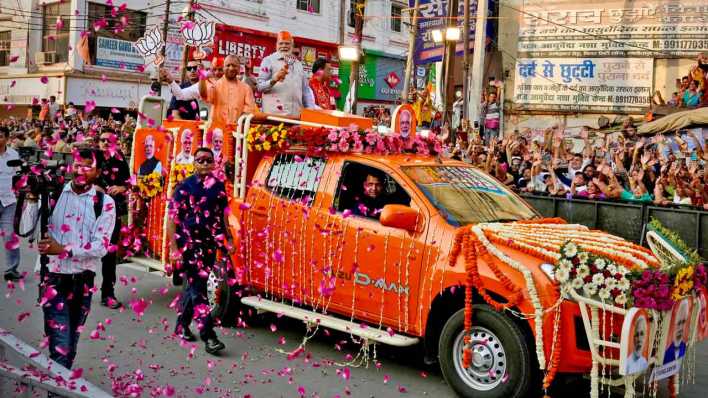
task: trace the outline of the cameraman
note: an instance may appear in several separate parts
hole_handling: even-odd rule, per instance
[[[100,152],[97,157],[100,173],[96,184],[115,200],[116,214],[116,220],[114,229],[111,236],[111,244],[116,246],[120,238],[121,222],[121,217],[127,215],[127,200],[128,182],[130,178],[129,166],[119,148],[118,136],[112,128],[103,128],[99,137],[99,144]],[[121,304],[116,298],[114,289],[116,278],[117,250],[107,253],[102,259],[101,305],[114,309],[120,308]]]
[[[40,284],[45,332],[49,340],[50,357],[68,369],[72,367],[75,356],[80,331],[86,320],[90,309],[95,271],[101,263],[101,258],[106,255],[116,218],[115,203],[110,196],[96,190],[94,183],[99,174],[95,152],[90,149],[82,149],[74,160],[73,169],[75,174],[73,180],[65,185],[49,219],[49,233],[37,244],[40,254],[48,256],[47,272]]]
[[[18,270],[20,259],[20,251],[19,247],[12,248],[11,240],[17,239],[14,233],[13,227],[13,223],[16,206],[16,198],[13,192],[12,178],[15,174],[15,168],[7,166],[7,161],[20,159],[18,153],[7,145],[9,137],[9,130],[3,126],[0,129],[0,234],[4,237],[6,257],[6,264],[7,268],[4,274],[4,279],[14,281],[21,279],[21,276]]]

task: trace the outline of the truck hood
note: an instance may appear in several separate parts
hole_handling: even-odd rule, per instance
[[[483,244],[497,246],[506,246],[538,258],[544,262],[555,264],[561,258],[560,249],[568,240],[574,242],[580,249],[596,255],[608,258],[632,270],[639,270],[651,267],[659,267],[659,261],[650,250],[619,237],[602,231],[594,230],[580,224],[568,224],[559,219],[543,219],[504,223],[487,223],[475,225],[472,230],[478,238],[483,234],[485,239],[481,239]]]

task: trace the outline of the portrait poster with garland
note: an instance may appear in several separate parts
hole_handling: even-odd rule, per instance
[[[691,315],[693,312],[693,296],[687,296],[675,302],[666,321],[663,325],[660,342],[656,356],[658,362],[652,374],[652,380],[657,381],[664,379],[679,373],[681,368],[682,363],[685,358],[691,344]]]
[[[697,343],[704,341],[708,336],[708,295],[705,289],[700,289],[700,290],[695,301],[694,312],[692,318],[695,323],[692,327],[692,342]]]
[[[620,343],[620,362],[619,373],[622,375],[637,375],[643,373],[648,369],[650,361],[651,349],[653,345],[653,337],[655,334],[655,324],[647,309],[634,307],[629,310],[625,316],[622,327],[622,331]]]

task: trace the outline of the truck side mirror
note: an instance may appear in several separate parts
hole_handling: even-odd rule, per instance
[[[390,204],[383,207],[379,220],[382,225],[390,227],[402,229],[413,232],[417,229],[420,215],[417,211],[408,206],[396,204]]]

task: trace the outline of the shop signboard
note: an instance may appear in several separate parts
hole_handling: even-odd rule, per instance
[[[59,103],[63,103],[64,82],[65,80],[63,76],[48,76],[46,84],[40,82],[40,77],[16,77],[0,79],[0,104],[30,105],[39,100],[52,96],[56,96]]]
[[[432,31],[437,30],[443,30],[446,26],[446,20],[448,5],[448,0],[419,0],[420,13],[418,19],[418,33],[416,37],[415,46],[414,62],[418,65],[441,61],[444,50],[444,43],[436,43],[433,39]],[[475,25],[474,20],[477,10],[477,0],[470,0],[470,12],[471,20],[469,32],[470,41],[469,46],[470,52],[474,47],[474,39]],[[464,1],[459,1],[457,26],[463,27]],[[487,29],[487,38],[493,37],[496,30],[494,21],[488,18]],[[456,54],[459,56],[463,55],[464,45],[461,38],[456,47]],[[491,16],[494,10],[493,4],[495,0],[488,0],[488,15]],[[415,6],[415,0],[408,0],[410,8]]]
[[[610,112],[643,112],[649,107],[652,90],[653,72],[653,60],[649,58],[525,58],[517,60],[514,84],[514,100],[515,108],[525,110],[582,111],[586,110]]]
[[[405,60],[401,58],[387,56],[369,51],[367,51],[359,70],[358,99],[363,100],[371,100],[393,102],[399,100],[402,92],[405,66]],[[342,63],[340,66],[340,77],[342,81],[340,89],[344,98],[349,88],[349,81],[348,77],[352,66],[348,63]]]
[[[150,92],[150,81],[137,82],[119,81],[111,81],[105,82],[99,79],[77,78],[71,77],[67,79],[66,102],[72,102],[76,104],[84,104],[87,100],[95,101],[96,107],[109,107],[122,108],[135,107],[138,100]],[[168,102],[171,96],[169,90],[162,89],[162,95]]]
[[[143,58],[134,47],[134,42],[112,38],[99,36],[96,41],[96,66],[123,70],[136,71],[142,69],[144,62]]]
[[[693,57],[708,50],[707,26],[708,22],[708,3],[704,0],[636,0],[629,2],[625,0],[592,0],[580,2],[573,0],[526,0],[519,6],[519,29],[518,50],[521,55],[527,57],[545,57],[549,56],[570,57],[602,56],[606,57],[623,56],[663,58],[678,57]]]

